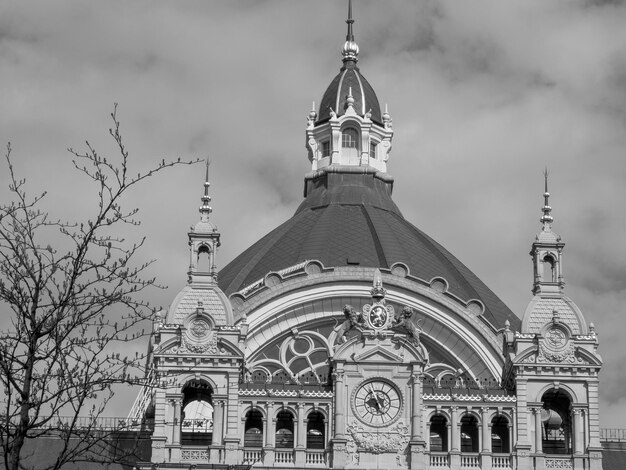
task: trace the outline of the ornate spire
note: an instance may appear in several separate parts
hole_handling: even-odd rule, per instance
[[[564,284],[561,261],[562,252],[565,245],[560,236],[553,231],[551,225],[553,221],[551,214],[552,209],[549,204],[548,177],[547,167],[544,171],[544,205],[542,209],[543,214],[539,220],[542,224],[542,228],[535,238],[530,254],[533,259],[534,280],[532,292],[537,295],[562,295]]]
[[[346,109],[349,107],[355,108],[354,107],[355,100],[352,94],[352,87],[349,87],[348,96],[347,94],[345,108]]]
[[[212,209],[210,205],[211,199],[209,195],[209,171],[210,161],[207,157],[206,164],[206,172],[204,186],[204,192],[201,198],[202,204],[199,208],[200,215],[200,219],[190,230],[188,234],[190,250],[190,265],[188,273],[189,277],[188,282],[193,285],[201,284],[214,283],[217,277],[217,269],[215,263],[215,256],[216,250],[220,245],[220,234],[216,226],[209,220]],[[208,255],[208,261],[202,261],[203,257]]]
[[[350,0],[348,2],[348,18],[346,22],[348,26],[347,29],[346,42],[345,42],[342,50],[343,62],[345,63],[351,61],[356,63],[358,59],[359,48],[354,39],[353,29],[352,24],[353,26],[354,21],[352,17],[352,1]]]
[[[549,198],[550,194],[548,190],[548,172],[546,167],[544,173],[545,189],[543,194],[544,198],[544,207],[542,208],[543,214],[540,220],[542,222],[544,231],[551,231],[551,223],[553,222],[553,218],[550,214],[552,209],[549,203]]]
[[[201,222],[209,222],[209,217],[212,212],[212,207],[208,204],[211,202],[211,198],[208,193],[210,185],[209,178],[209,171],[210,161],[207,157],[206,164],[206,173],[204,185],[204,194],[201,198],[202,204],[199,209],[201,216]]]

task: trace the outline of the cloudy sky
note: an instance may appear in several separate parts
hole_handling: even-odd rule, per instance
[[[438,240],[488,284],[521,317],[529,300],[532,275],[529,247],[540,226],[544,167],[549,168],[555,231],[567,242],[564,266],[568,293],[597,328],[604,362],[601,391],[601,427],[624,427],[626,378],[624,330],[626,326],[626,216],[626,6],[623,2],[543,1],[356,1],[355,37],[361,49],[359,66],[393,116],[395,135],[389,169],[396,178],[394,197],[407,219]],[[49,190],[45,205],[56,217],[76,219],[89,213],[93,197],[72,166],[67,147],[82,149],[86,140],[106,154],[112,151],[109,114],[117,102],[123,133],[136,170],[147,168],[164,158],[212,158],[213,217],[223,236],[218,262],[221,267],[265,233],[292,215],[302,197],[302,177],[309,168],[304,145],[305,116],[340,67],[340,49],[345,37],[345,1],[300,2],[291,0],[240,1],[20,2],[11,0],[0,3],[0,143],[11,141],[16,172],[26,177],[31,191]],[[167,306],[187,279],[187,228],[198,219],[204,167],[180,167],[154,178],[127,202],[141,209],[142,233],[148,236],[144,257],[157,259],[154,272],[169,289],[153,293],[153,304]],[[6,198],[7,173],[4,165],[0,171],[0,197]],[[119,414],[126,413],[131,402],[118,401]]]

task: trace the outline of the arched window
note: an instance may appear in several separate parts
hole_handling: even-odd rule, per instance
[[[458,388],[459,381],[458,381],[456,376],[450,373],[448,373],[441,377],[440,378],[440,386],[443,388]]]
[[[209,273],[211,269],[210,264],[210,249],[205,245],[201,245],[198,250],[197,267],[197,271],[200,273]]]
[[[542,423],[542,444],[543,452],[549,454],[567,454],[571,453],[571,431],[572,429],[570,415],[571,400],[568,394],[561,390],[553,389],[546,392],[542,397],[543,409],[541,413]]]
[[[213,421],[212,388],[207,382],[200,380],[195,380],[186,384],[183,388],[183,403],[181,421],[181,443],[184,445],[207,445],[211,443],[213,428]]]
[[[430,450],[434,452],[448,452],[447,426],[447,421],[445,417],[440,415],[434,415],[430,421]]]
[[[325,449],[325,435],[324,416],[319,412],[311,412],[307,418],[307,440],[306,447],[309,449]]]
[[[359,134],[356,129],[349,127],[343,130],[342,135],[342,141],[341,162],[345,164],[359,165]]]
[[[353,148],[358,149],[358,131],[353,128],[349,127],[344,129],[342,133],[342,148]]]
[[[542,263],[543,265],[543,282],[557,282],[556,275],[556,261],[552,255],[546,255],[543,259]]]
[[[262,413],[258,410],[251,410],[246,414],[246,418],[244,430],[244,447],[263,447],[263,418]]]
[[[288,411],[282,411],[278,413],[276,423],[276,438],[275,440],[276,448],[293,448],[294,444],[294,421],[293,414]]]
[[[461,452],[479,452],[478,433],[479,431],[476,417],[469,415],[465,415],[461,420]]]
[[[509,430],[509,423],[506,417],[502,416],[495,416],[491,422],[491,445],[493,453],[510,453]]]
[[[250,379],[252,383],[259,384],[264,384],[268,382],[267,374],[265,371],[261,370],[255,370],[251,375]]]

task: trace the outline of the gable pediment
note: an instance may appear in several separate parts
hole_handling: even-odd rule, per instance
[[[404,362],[404,355],[399,355],[382,346],[377,345],[359,353],[352,354],[352,359],[356,362]]]

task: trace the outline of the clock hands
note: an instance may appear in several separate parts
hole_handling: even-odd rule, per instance
[[[388,426],[393,422],[399,418],[402,407],[402,399],[397,388],[390,381],[382,379],[366,379],[357,389],[353,399],[353,410],[356,416],[359,420],[367,425],[374,427],[383,427]]]
[[[370,383],[370,391],[374,398],[377,406],[376,406],[379,413],[382,412],[382,406],[379,397],[377,393],[373,387],[372,383]]]

